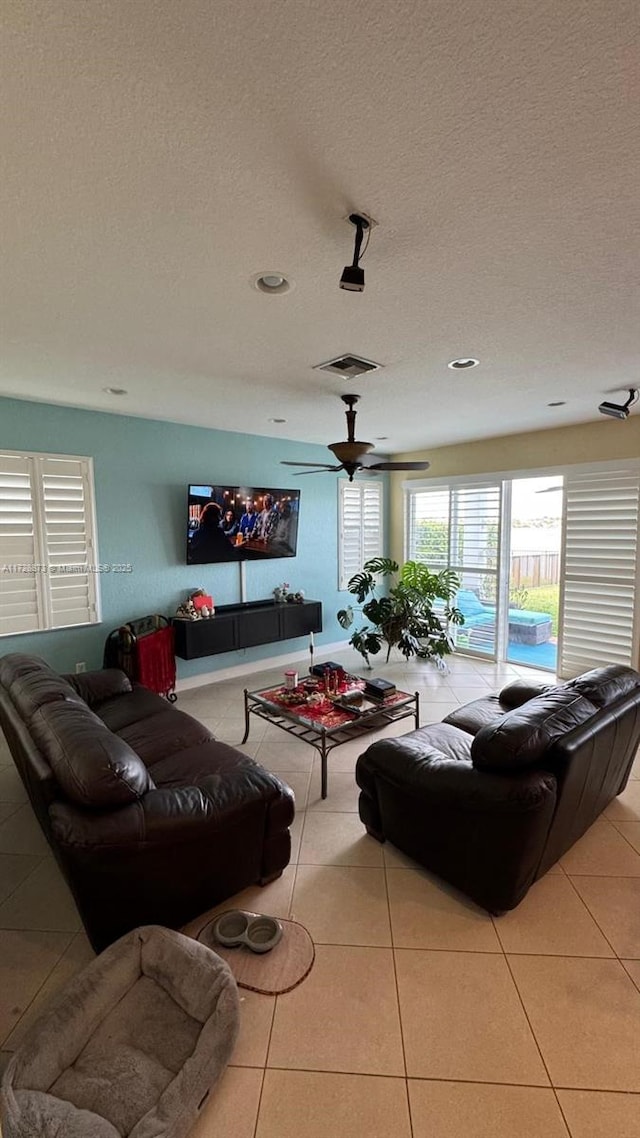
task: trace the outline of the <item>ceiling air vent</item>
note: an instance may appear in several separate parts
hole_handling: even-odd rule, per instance
[[[379,369],[384,365],[349,354],[325,362],[314,366],[314,369],[347,379],[351,379]]]

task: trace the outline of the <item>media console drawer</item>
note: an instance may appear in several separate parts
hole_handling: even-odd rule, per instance
[[[322,603],[315,601],[306,601],[301,604],[276,604],[270,601],[218,607],[214,618],[197,621],[190,621],[174,618],[175,646],[176,655],[184,659],[192,659],[295,638],[322,631]]]

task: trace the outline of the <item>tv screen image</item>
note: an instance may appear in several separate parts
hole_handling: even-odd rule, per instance
[[[300,491],[267,487],[191,484],[188,489],[187,564],[198,564],[231,561],[292,557],[296,555]]]

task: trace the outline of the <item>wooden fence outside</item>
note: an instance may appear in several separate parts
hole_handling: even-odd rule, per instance
[[[510,576],[511,587],[533,587],[545,585],[554,585],[559,583],[560,555],[557,551],[536,553],[515,554],[511,557]]]

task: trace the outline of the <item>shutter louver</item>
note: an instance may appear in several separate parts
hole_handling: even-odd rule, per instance
[[[559,675],[568,678],[595,667],[615,663],[629,665],[634,663],[634,627],[640,485],[639,470],[631,468],[594,471],[567,475],[564,532],[564,548],[565,554]]]
[[[33,567],[39,562],[34,520],[31,474],[32,465],[29,458],[10,454],[0,454],[0,635],[39,630],[41,605],[37,571]]]
[[[43,521],[49,571],[49,590],[50,618],[52,627],[63,627],[90,622],[93,599],[93,574],[87,571],[94,559],[89,545],[84,470],[82,461],[65,459],[42,459]]]
[[[367,485],[339,481],[340,520],[339,535],[339,589],[343,590],[347,588],[348,582],[353,575],[360,571],[365,561],[382,555],[382,503],[380,482]]]

